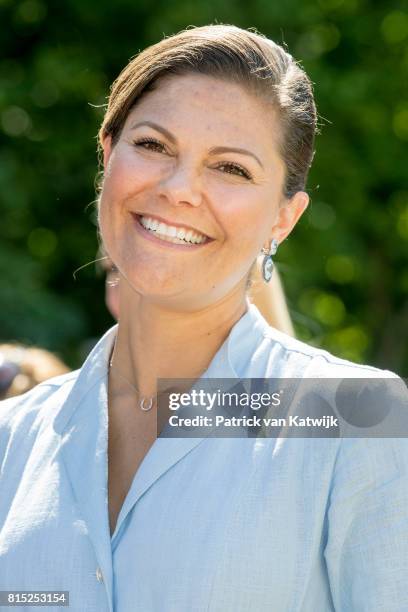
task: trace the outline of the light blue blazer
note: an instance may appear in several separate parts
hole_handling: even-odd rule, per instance
[[[176,439],[160,438],[154,443],[134,477],[111,538],[109,533],[107,490],[107,363],[116,333],[116,325],[103,336],[79,370],[41,384],[23,396],[0,403],[0,590],[69,590],[71,612],[408,612],[408,440],[403,438],[276,438],[218,439],[209,437]],[[270,328],[255,306],[251,304],[215,355],[204,377],[244,378],[293,377],[396,377],[392,373],[342,360]],[[35,606],[17,606],[15,610],[38,610]]]

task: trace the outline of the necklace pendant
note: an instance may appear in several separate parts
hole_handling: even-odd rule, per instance
[[[145,406],[145,402],[147,398],[142,398],[140,402],[140,406],[141,410],[145,411],[149,411],[152,408],[153,404],[153,397],[151,397],[147,406]]]

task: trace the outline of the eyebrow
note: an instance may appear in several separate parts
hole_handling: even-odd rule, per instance
[[[214,147],[210,149],[210,154],[220,154],[224,153],[233,152],[245,155],[250,156],[256,160],[260,166],[264,169],[264,167],[262,163],[258,157],[253,153],[245,149],[241,148],[232,147],[218,146],[219,147]]]
[[[249,156],[255,159],[262,168],[263,169],[265,168],[259,158],[253,153],[245,149],[241,148],[220,146],[210,148],[210,154],[220,154],[224,153],[233,152]],[[151,121],[145,121],[138,122],[133,124],[130,128],[132,130],[142,126],[147,126],[152,128],[162,133],[171,143],[176,144],[176,139],[168,130],[161,126]]]

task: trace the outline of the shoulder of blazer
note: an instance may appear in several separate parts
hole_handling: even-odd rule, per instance
[[[369,377],[396,378],[400,378],[400,375],[390,370],[367,364],[358,363],[335,355],[327,350],[307,343],[269,326],[264,332],[264,338],[268,339],[270,343],[270,350],[279,345],[284,353],[289,354],[296,353],[310,359],[310,367],[307,369],[316,376],[329,376],[346,375],[354,376],[358,374],[361,378]]]
[[[77,370],[52,378],[37,385],[22,395],[9,398],[0,402],[0,466],[9,442],[14,435],[31,436],[42,427],[50,423],[53,418],[65,401],[78,377],[80,370]]]

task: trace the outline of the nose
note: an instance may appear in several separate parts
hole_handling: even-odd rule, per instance
[[[196,170],[192,164],[178,164],[159,182],[159,196],[166,199],[172,206],[181,206],[188,205],[198,207],[202,201],[202,195],[200,187],[200,180]]]

